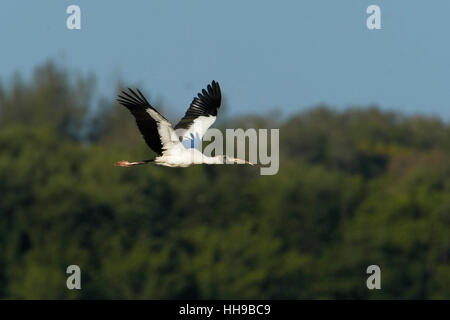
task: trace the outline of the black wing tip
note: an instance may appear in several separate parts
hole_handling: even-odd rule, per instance
[[[206,86],[206,89],[202,89],[197,95],[198,98],[200,99],[209,97],[221,99],[221,91],[220,86],[218,81],[212,80],[212,82]]]
[[[216,88],[220,91],[220,87],[219,82],[218,82],[214,80],[212,80],[211,85],[211,86],[213,89]]]
[[[141,105],[142,106],[150,106],[149,102],[147,100],[140,90],[137,88],[134,90],[128,87],[128,92],[125,90],[121,90],[121,92],[118,96],[117,100],[118,102],[126,107]]]

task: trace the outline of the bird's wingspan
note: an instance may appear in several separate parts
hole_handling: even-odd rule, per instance
[[[137,125],[147,144],[153,151],[160,155],[166,150],[170,148],[175,144],[179,144],[180,143],[170,122],[161,115],[157,110],[153,108],[138,88],[137,93],[129,88],[129,93],[122,91],[122,94],[118,96],[118,102],[127,108],[132,113],[136,120]]]
[[[193,144],[198,144],[209,127],[214,123],[221,104],[221,91],[218,82],[213,81],[210,85],[207,86],[207,90],[203,89],[201,93],[198,93],[198,96],[194,98],[184,116],[175,127],[176,133],[182,143],[187,147],[195,146]]]

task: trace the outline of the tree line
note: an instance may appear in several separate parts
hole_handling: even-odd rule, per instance
[[[450,297],[450,125],[437,117],[401,114],[372,106],[339,110],[319,105],[284,118],[256,115],[229,117],[217,123],[218,128],[280,128],[280,170],[275,176],[260,176],[258,168],[239,166],[194,166],[186,169],[146,166],[135,168],[117,168],[112,165],[116,160],[148,158],[150,153],[139,133],[131,116],[110,97],[94,101],[95,77],[76,75],[50,62],[37,67],[29,81],[17,76],[10,81],[0,83],[0,299],[59,299],[175,299],[179,298],[226,299],[240,298],[307,299],[380,299],[389,298],[442,299]],[[67,290],[65,269],[72,264],[80,266],[82,273],[82,290]],[[366,268],[373,264],[381,266],[382,290],[368,290]]]

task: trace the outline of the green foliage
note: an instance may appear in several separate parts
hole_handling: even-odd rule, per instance
[[[450,297],[450,126],[438,119],[419,116],[407,117],[373,108],[335,111],[322,106],[303,112],[284,121],[260,117],[246,117],[245,123],[263,127],[280,127],[280,172],[274,176],[259,176],[259,168],[239,166],[195,166],[183,169],[148,166],[118,169],[112,165],[116,160],[148,158],[150,154],[135,127],[133,117],[109,100],[102,100],[98,115],[87,114],[93,79],[80,77],[73,82],[67,72],[49,63],[39,68],[28,84],[18,78],[9,86],[0,85],[0,297],[24,299],[65,299],[268,298],[280,299],[325,298],[404,298],[445,299]],[[369,291],[366,287],[366,267],[372,264],[380,265],[382,272],[382,290]],[[66,289],[66,267],[72,264],[80,265],[82,272],[82,291]],[[242,119],[227,119],[227,127],[241,126]],[[90,138],[81,142],[80,137]]]

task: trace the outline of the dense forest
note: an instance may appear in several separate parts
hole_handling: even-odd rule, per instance
[[[149,165],[130,168],[116,168],[112,163],[124,159],[147,159],[152,155],[137,130],[132,116],[111,97],[95,100],[94,77],[77,75],[51,63],[44,63],[26,81],[19,75],[0,84],[0,299],[175,299],[179,298],[208,299],[244,298],[303,299],[442,299],[450,296],[450,125],[439,118],[384,111],[375,106],[357,107],[340,110],[321,105],[283,118],[250,115],[220,120],[215,126],[221,128],[280,128],[280,170],[275,176],[260,176],[258,168],[242,166],[195,166],[188,168],[168,168]],[[82,290],[68,290],[66,268],[74,263],[82,269]],[[368,290],[366,267],[379,264],[382,274],[382,290]]]

